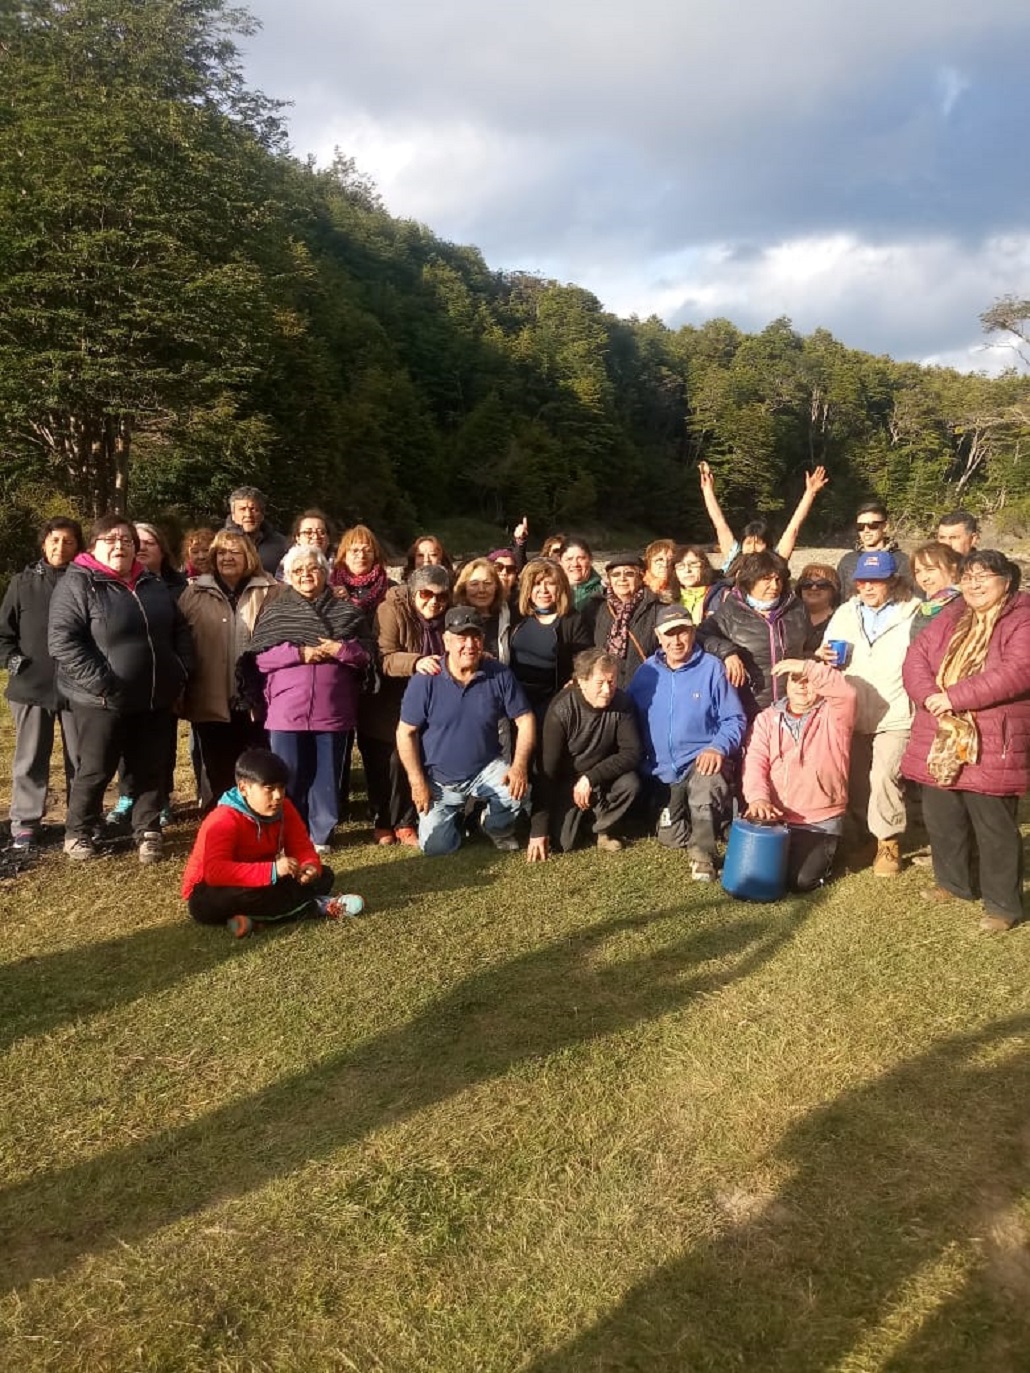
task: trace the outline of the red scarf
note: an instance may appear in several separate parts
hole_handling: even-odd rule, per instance
[[[374,613],[385,597],[389,588],[389,584],[384,567],[377,564],[366,574],[352,574],[343,562],[333,569],[329,583],[337,588],[341,586],[347,591],[347,598],[365,611],[370,621]]]

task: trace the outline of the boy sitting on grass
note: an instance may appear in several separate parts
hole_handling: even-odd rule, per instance
[[[250,749],[241,754],[235,766],[236,787],[223,794],[214,810],[203,820],[183,875],[182,892],[192,917],[202,924],[225,924],[238,939],[250,934],[257,922],[273,922],[321,915],[334,920],[364,908],[360,896],[329,896],[335,876],[320,860],[298,811],[285,795],[290,770],[278,755],[264,749]]]

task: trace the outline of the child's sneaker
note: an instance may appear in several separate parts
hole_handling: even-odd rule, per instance
[[[133,797],[122,795],[118,799],[115,805],[105,816],[105,824],[115,829],[123,828],[127,825],[133,808]]]
[[[229,918],[226,922],[226,926],[231,935],[237,939],[241,939],[250,935],[254,929],[254,922],[247,915],[239,914]]]
[[[336,896],[317,898],[317,904],[321,912],[327,919],[336,920],[346,917],[358,916],[365,910],[365,904],[363,898],[356,894],[344,894]]]

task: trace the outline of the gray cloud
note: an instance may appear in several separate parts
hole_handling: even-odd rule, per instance
[[[846,11],[817,0],[749,0],[699,13],[676,0],[494,3],[487,0],[392,1],[375,7],[327,0],[258,0],[252,7],[266,28],[247,48],[248,73],[268,93],[294,99],[290,130],[295,150],[327,156],[337,142],[378,180],[391,210],[423,219],[444,237],[477,243],[493,266],[537,267],[590,286],[604,299],[647,314],[650,300],[675,288],[668,261],[684,272],[679,303],[662,307],[667,318],[680,318],[686,299],[706,307],[718,282],[739,281],[725,264],[766,263],[777,245],[848,235],[874,251],[860,273],[842,259],[843,288],[827,297],[834,313],[820,320],[847,342],[907,356],[959,348],[976,337],[976,315],[998,291],[1026,289],[1025,279],[1000,279],[983,247],[1003,235],[1030,235],[1030,192],[1022,166],[1022,135],[1030,123],[1030,9],[1023,0],[987,0],[967,8],[926,0],[872,0]],[[906,259],[923,243],[950,243],[949,271],[959,264],[965,292],[929,282],[922,325],[902,324],[886,295],[897,287],[890,249]],[[806,293],[755,269],[747,299],[723,311],[743,325],[808,312]],[[692,255],[710,263],[716,250],[725,254],[719,279],[692,279]],[[640,306],[625,303],[632,279],[639,283]],[[1026,268],[1019,253],[1003,265]]]

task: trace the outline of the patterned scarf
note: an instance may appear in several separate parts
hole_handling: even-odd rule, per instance
[[[358,575],[349,571],[344,563],[333,569],[330,578],[330,585],[344,588],[347,593],[347,598],[362,609],[371,621],[375,612],[385,597],[389,588],[389,583],[385,569],[377,564],[367,573]]]
[[[629,637],[629,627],[631,619],[644,597],[646,588],[641,587],[630,600],[624,601],[609,593],[606,598],[607,604],[612,617],[612,624],[607,636],[606,651],[617,658],[626,659]]]
[[[961,680],[982,671],[996,623],[1009,602],[1004,598],[980,615],[967,607],[956,624],[937,674],[937,682],[943,691]],[[927,760],[928,771],[939,786],[950,786],[955,784],[964,765],[979,761],[980,741],[974,711],[954,712],[939,717]]]

